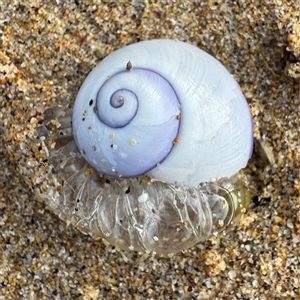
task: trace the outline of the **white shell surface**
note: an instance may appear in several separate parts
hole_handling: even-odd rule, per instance
[[[81,122],[83,116],[86,112],[90,99],[96,99],[99,90],[109,77],[125,70],[128,60],[132,63],[133,68],[147,69],[157,73],[168,81],[173,88],[179,100],[181,114],[178,141],[165,159],[147,174],[152,177],[168,183],[191,186],[195,186],[202,182],[209,181],[214,178],[228,177],[233,175],[246,165],[252,153],[253,138],[251,114],[247,103],[236,82],[231,75],[221,63],[205,52],[191,45],[177,41],[169,40],[152,40],[131,45],[114,52],[102,61],[89,75],[81,87],[74,106],[73,121],[74,134],[79,150],[87,146],[81,142],[80,135],[85,135],[84,142],[87,140],[88,132]],[[101,162],[93,158],[88,160],[96,169]],[[98,140],[102,140],[101,131]],[[165,135],[162,129],[161,135]]]

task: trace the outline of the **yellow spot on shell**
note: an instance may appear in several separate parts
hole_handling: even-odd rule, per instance
[[[115,137],[115,133],[111,133],[109,136],[109,139],[114,139]]]
[[[92,169],[88,169],[86,172],[86,175],[90,177],[91,176],[93,172]]]
[[[134,146],[138,143],[137,142],[135,139],[131,139],[130,142],[131,145]]]
[[[179,140],[179,139],[180,138],[176,137],[173,142],[174,145],[178,144]]]

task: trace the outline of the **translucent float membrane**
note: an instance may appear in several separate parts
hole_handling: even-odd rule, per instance
[[[60,121],[59,133],[55,148],[51,153],[50,163],[53,168],[57,186],[56,193],[47,195],[38,195],[43,198],[48,197],[49,207],[64,220],[71,223],[82,232],[96,239],[104,238],[119,249],[141,251],[153,251],[165,254],[179,252],[221,232],[237,220],[248,204],[247,192],[241,183],[234,177],[221,179],[216,182],[202,183],[195,187],[188,187],[172,185],[157,181],[145,176],[130,178],[111,178],[98,172],[89,165],[78,150],[72,135],[71,120],[70,114],[62,117],[61,111],[52,109],[45,114],[45,127],[40,128],[41,133],[50,132],[54,133],[53,123],[48,120],[59,117]]]

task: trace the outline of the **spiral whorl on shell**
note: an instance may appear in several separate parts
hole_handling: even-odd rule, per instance
[[[158,163],[162,162],[170,152],[173,146],[173,142],[178,134],[179,124],[177,117],[180,113],[178,100],[171,86],[163,77],[152,71],[141,69],[135,69],[131,71],[122,71],[111,76],[101,87],[94,101],[91,97],[89,107],[83,112],[82,126],[87,130],[84,143],[88,143],[87,147],[83,148],[84,154],[91,159],[90,163],[101,172],[111,176],[132,177],[144,174],[155,167]],[[88,119],[92,113],[92,120]]]
[[[154,40],[131,45],[114,52],[106,58],[90,73],[80,90],[75,103],[73,115],[74,136],[80,151],[87,161],[100,172],[117,177],[134,177],[145,173],[163,182],[188,186],[196,186],[201,182],[205,182],[217,177],[231,176],[246,165],[252,150],[252,133],[251,118],[248,105],[237,84],[222,64],[205,52],[191,45],[176,41],[166,40]]]

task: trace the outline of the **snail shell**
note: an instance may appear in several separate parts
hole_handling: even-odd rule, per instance
[[[187,186],[196,186],[201,182],[206,182],[215,178],[232,176],[246,165],[251,155],[253,142],[251,114],[247,103],[237,83],[221,63],[205,52],[189,44],[171,40],[152,40],[131,45],[114,52],[102,61],[88,76],[82,86],[76,99],[73,114],[73,132],[78,148],[88,163],[100,172],[115,177],[131,177],[146,174],[163,182]]]
[[[104,238],[119,248],[140,251],[155,251],[163,254],[178,252],[188,248],[225,229],[238,219],[249,203],[250,195],[236,176],[229,177],[246,165],[252,151],[252,123],[249,108],[236,82],[222,65],[213,57],[193,46],[180,42],[168,40],[154,40],[128,46],[109,55],[91,72],[81,87],[72,112],[62,107],[50,109],[45,115],[45,127],[40,127],[40,134],[50,136],[49,131],[57,135],[55,149],[51,150],[49,162],[52,167],[53,183],[57,188],[37,196],[48,199],[49,207],[63,219],[69,221],[78,229],[96,239]],[[216,182],[206,182],[217,177],[223,177]],[[150,180],[147,176],[135,177],[144,174],[159,180]],[[52,121],[57,118],[61,126]],[[95,171],[90,165],[100,172]]]

